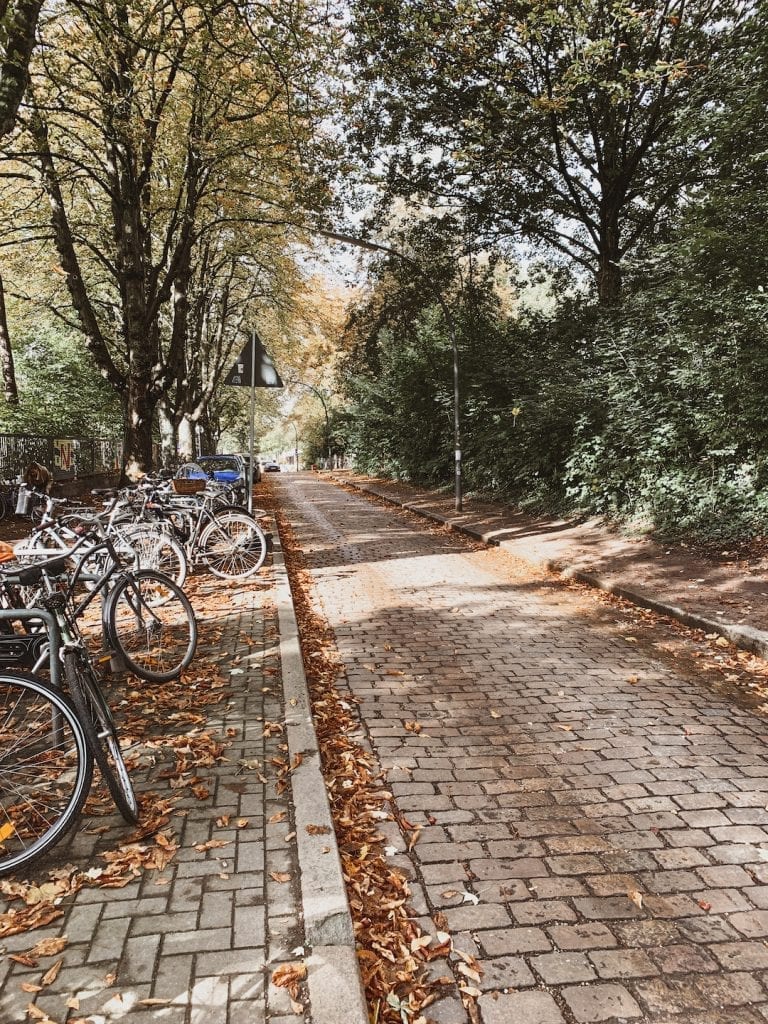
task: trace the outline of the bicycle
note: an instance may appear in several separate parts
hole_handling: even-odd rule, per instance
[[[88,509],[72,509],[57,517],[53,516],[57,506],[69,506],[66,499],[47,498],[43,517],[28,539],[17,544],[14,549],[18,558],[25,560],[51,556],[55,551],[66,555],[83,534],[101,527],[105,533],[111,536],[117,549],[132,560],[136,568],[149,568],[164,573],[183,588],[188,569],[187,555],[180,543],[168,533],[155,530],[148,524],[125,522],[120,515],[122,492],[111,492],[114,498],[101,513]]]
[[[94,760],[122,817],[132,825],[139,820],[139,806],[122,754],[114,721],[76,627],[66,614],[66,603],[56,589],[52,587],[43,607],[0,611],[0,620],[43,623],[46,649],[38,651],[32,673],[0,668],[0,876],[8,873],[38,858],[62,839],[74,824],[91,788]],[[40,565],[2,574],[5,587],[23,587],[38,584],[45,574]],[[7,634],[0,638],[0,665],[4,661],[3,650],[19,642]],[[50,682],[36,674],[48,659]],[[61,690],[62,668],[69,693]],[[51,563],[47,568],[52,575],[56,567]]]
[[[155,522],[168,525],[185,550],[190,563],[206,565],[214,575],[227,580],[243,580],[255,574],[265,562],[269,547],[267,536],[253,517],[246,512],[235,508],[214,509],[208,501],[197,502],[196,498],[165,495],[155,491],[145,505],[144,515],[153,517]]]
[[[26,595],[26,601],[3,588],[0,599],[26,604],[39,603],[45,597],[49,582],[46,575],[47,566],[61,564],[68,559],[76,563],[64,586],[60,588],[72,624],[83,617],[98,596],[102,596],[100,622],[103,646],[110,652],[109,660],[114,671],[129,670],[147,680],[161,682],[176,678],[192,661],[197,643],[197,624],[192,606],[181,588],[170,578],[154,570],[125,568],[121,563],[121,555],[100,524],[96,522],[91,530],[80,536],[76,543],[57,558],[37,563],[43,574],[39,579],[44,591]],[[86,584],[81,597],[77,593],[80,582]]]

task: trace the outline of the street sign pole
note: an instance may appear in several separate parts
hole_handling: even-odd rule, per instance
[[[250,458],[248,474],[248,498],[247,507],[250,515],[253,511],[254,460],[255,456],[254,450],[255,436],[255,406],[256,384],[256,354],[257,334],[254,328],[252,333],[251,366],[251,378],[250,385],[251,389],[250,402],[250,439],[249,448]]]
[[[253,514],[253,491],[255,460],[255,397],[256,387],[273,388],[283,388],[283,383],[269,355],[264,348],[255,329],[253,329],[250,341],[245,345],[238,358],[225,377],[224,382],[228,386],[250,387],[250,434],[249,443],[250,463],[247,476],[248,485],[247,506],[249,513]]]

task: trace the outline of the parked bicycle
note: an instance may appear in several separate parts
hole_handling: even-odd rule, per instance
[[[62,839],[75,823],[89,792],[95,760],[117,808],[128,823],[138,822],[138,802],[126,767],[115,725],[79,631],[67,614],[63,596],[52,586],[41,608],[0,611],[0,619],[38,627],[27,635],[40,642],[41,628],[45,643],[35,648],[27,646],[27,657],[34,660],[32,673],[0,667],[0,874],[6,874],[36,859]],[[2,574],[3,588],[36,586],[46,577],[51,581],[62,564],[33,566]],[[24,641],[6,633],[0,636],[0,666],[17,659]],[[38,674],[47,661],[50,678],[45,680]],[[68,692],[61,688],[62,671]]]
[[[128,670],[150,681],[170,681],[192,662],[197,642],[197,625],[193,609],[185,593],[172,579],[154,570],[132,568],[133,552],[121,553],[98,522],[66,551],[65,558],[73,567],[64,576],[59,572],[58,590],[63,596],[71,620],[75,623],[89,615],[89,624],[100,633],[101,642],[115,671]],[[61,564],[62,558],[39,563],[43,573],[38,587],[20,595],[0,586],[0,604],[15,601],[14,607],[38,605],[45,598],[49,583],[46,566]],[[101,596],[100,614],[94,615],[94,601]]]
[[[214,494],[206,497],[177,495],[154,489],[148,493],[140,514],[143,525],[155,524],[156,528],[169,530],[184,549],[190,564],[205,566],[217,577],[232,580],[240,580],[248,578],[257,572],[265,562],[269,546],[268,537],[256,520],[244,510],[230,507],[216,507]]]

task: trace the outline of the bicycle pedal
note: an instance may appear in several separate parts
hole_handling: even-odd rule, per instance
[[[127,668],[124,657],[116,653],[112,653],[108,659],[110,673],[119,674],[125,672]]]

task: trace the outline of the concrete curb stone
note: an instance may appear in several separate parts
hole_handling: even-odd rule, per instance
[[[291,765],[300,761],[291,773],[302,906],[306,939],[311,952],[305,957],[313,1024],[368,1024],[368,1014],[355,949],[354,933],[330,809],[321,770],[318,743],[311,716],[311,708],[299,643],[299,633],[279,539],[274,537],[275,602],[278,613],[281,667],[286,708],[286,735]]]
[[[375,487],[344,476],[333,479],[379,498],[487,544],[505,549],[531,563],[576,581],[611,594],[674,619],[687,626],[723,636],[736,646],[768,659],[768,632],[744,625],[713,620],[686,609],[668,603],[608,578],[585,572],[562,561],[541,557],[523,541],[498,541],[493,534],[475,527],[470,523],[455,521],[450,517],[426,508],[419,502],[401,500]]]

